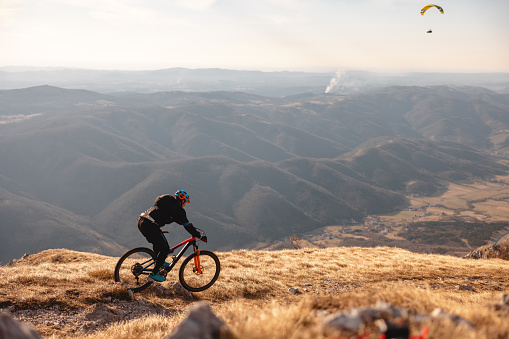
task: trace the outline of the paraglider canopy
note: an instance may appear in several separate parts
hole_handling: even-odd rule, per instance
[[[420,13],[422,14],[420,15],[424,15],[424,14],[428,9],[432,7],[436,7],[443,15],[444,13],[443,8],[437,5],[431,4],[429,5],[427,5],[422,8]]]
[[[443,8],[437,5],[431,4],[423,7],[420,12],[422,17],[427,10],[433,7],[437,8],[440,12],[442,14],[444,14]],[[426,32],[428,33],[432,33],[432,30],[430,29]]]

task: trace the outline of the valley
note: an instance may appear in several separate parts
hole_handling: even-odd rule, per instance
[[[295,246],[291,246],[293,241],[279,242],[267,248],[317,247],[322,248],[340,246],[394,246],[422,253],[437,253],[461,256],[480,246],[488,244],[509,233],[509,176],[497,176],[491,180],[487,181],[478,180],[468,183],[449,183],[446,190],[437,196],[421,196],[414,194],[408,196],[409,206],[403,210],[392,214],[367,216],[361,221],[355,221],[341,225],[327,226],[306,234],[293,236]],[[421,228],[428,226],[425,230]]]

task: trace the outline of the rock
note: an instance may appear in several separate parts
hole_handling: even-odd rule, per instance
[[[391,317],[394,318],[407,318],[409,317],[411,312],[408,310],[404,308],[399,307],[395,307],[385,302],[379,302],[371,309],[375,311],[374,317],[377,318]]]
[[[139,299],[138,301],[137,299],[137,303],[139,307],[146,308],[148,309],[155,308],[155,305],[151,302],[147,300],[143,299]]]
[[[168,285],[168,289],[172,291],[177,295],[185,296],[188,297],[192,297],[192,293],[187,290],[178,282],[169,282]]]
[[[200,302],[193,305],[190,309],[187,318],[180,322],[174,330],[167,336],[162,339],[217,339],[227,337],[232,337],[231,331],[225,323],[213,313],[209,305],[204,302]]]
[[[0,315],[0,339],[41,339],[41,337],[34,328],[30,326],[17,321],[11,317],[8,313],[2,312]]]
[[[173,295],[186,297],[193,298],[193,297],[192,293],[187,290],[178,282],[169,282],[168,284],[168,288],[165,288],[163,285],[159,284],[153,284],[153,285],[152,289],[156,291],[159,295]]]
[[[496,304],[494,306],[496,310],[504,310],[509,311],[509,294],[502,294],[499,302]]]
[[[463,290],[474,291],[474,288],[472,286],[468,285],[459,285],[458,288],[459,290]]]
[[[359,315],[357,310],[355,309],[350,312],[341,313],[339,314],[335,314],[328,316],[324,319],[324,324],[326,327],[345,330],[352,331],[357,331],[363,323],[362,319]]]
[[[99,304],[94,304],[91,308],[90,312],[89,312],[85,315],[85,319],[89,321],[92,321],[100,323],[104,323],[113,321],[117,320],[117,316],[105,305],[101,303],[97,303]]]
[[[370,323],[378,319],[385,319],[402,318],[407,319],[410,315],[410,311],[402,308],[392,306],[385,302],[378,302],[374,307],[364,307],[354,308],[348,311],[334,314],[328,317],[325,321],[326,326],[355,331],[363,323]],[[334,319],[335,316],[338,319]]]
[[[449,314],[451,313],[446,312],[439,308],[437,308],[431,313],[431,317],[436,319],[440,319],[440,318],[444,319],[448,319],[457,324],[465,325],[466,326],[470,328],[473,328],[474,326],[471,322],[457,315]]]
[[[160,284],[153,284],[151,288],[159,294],[163,294],[165,292],[166,288]]]
[[[498,244],[492,244],[488,245],[484,245],[468,253],[464,258],[477,259],[484,259],[497,258],[507,260],[509,260],[509,246]]]
[[[339,329],[341,330],[356,331],[360,328],[362,324],[374,323],[376,320],[409,319],[414,312],[412,312],[406,309],[392,306],[385,302],[378,302],[377,304],[371,307],[363,307],[353,308],[348,311],[332,314],[324,318],[323,323],[326,328]],[[390,326],[394,325],[389,322]]]
[[[298,288],[290,288],[287,290],[291,293],[296,294],[301,294],[301,293]]]

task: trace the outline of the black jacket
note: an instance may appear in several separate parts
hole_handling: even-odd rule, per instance
[[[150,215],[160,227],[170,223],[175,222],[181,225],[187,226],[189,224],[189,220],[187,218],[186,212],[179,202],[171,195],[163,195],[156,198],[154,207],[147,211]]]

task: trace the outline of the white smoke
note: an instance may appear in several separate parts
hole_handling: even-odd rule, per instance
[[[374,73],[354,71],[336,71],[336,76],[331,79],[330,82],[325,91],[325,93],[352,93],[357,92],[370,86],[376,83],[375,79],[376,75]]]
[[[332,93],[337,92],[339,85],[341,76],[341,72],[338,71],[336,74],[336,77],[333,77],[330,81],[330,82],[325,91],[325,93]]]

